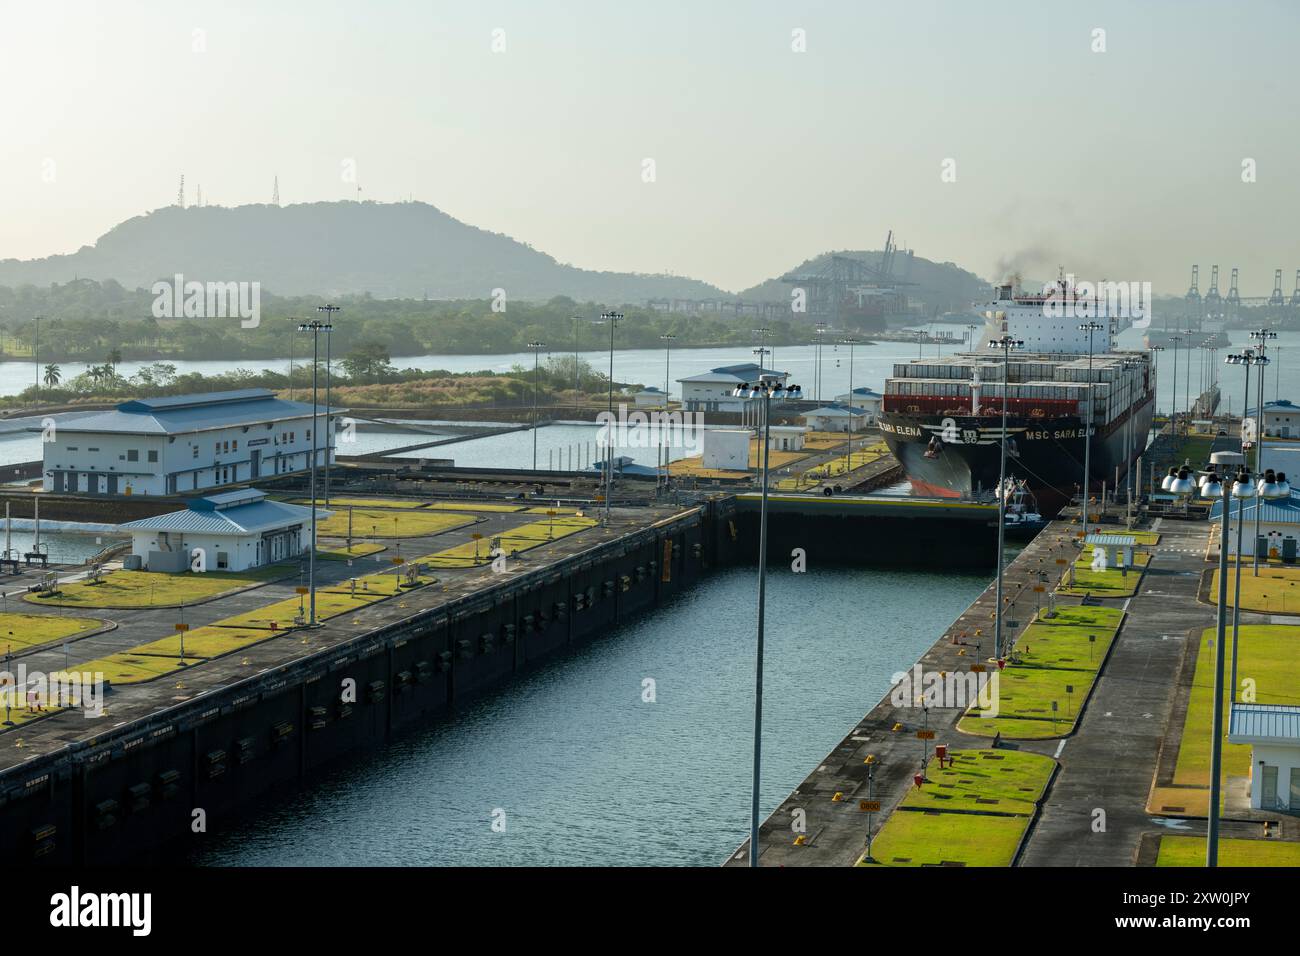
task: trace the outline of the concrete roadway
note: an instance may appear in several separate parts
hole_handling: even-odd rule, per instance
[[[1187,641],[1197,641],[1203,629],[1214,625],[1215,609],[1196,602],[1201,575],[1209,566],[1203,559],[1209,536],[1209,523],[1157,520],[1155,529],[1162,534],[1137,594],[1129,600],[1102,600],[1099,604],[1127,607],[1128,614],[1074,736],[1061,740],[1023,745],[1057,757],[1061,768],[1043,803],[1019,864],[1027,866],[1134,866],[1143,835],[1171,832],[1144,811],[1163,741],[1176,753],[1177,740],[1171,727],[1180,667]],[[1104,811],[1104,832],[1093,829],[1099,811]],[[1177,832],[1203,832],[1203,824],[1189,825]]]

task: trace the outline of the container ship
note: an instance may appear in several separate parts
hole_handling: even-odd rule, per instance
[[[887,445],[903,467],[915,494],[974,499],[992,499],[998,487],[1004,392],[1006,404],[1007,477],[1033,492],[1043,514],[1053,515],[1077,493],[1083,480],[1086,436],[1091,428],[1090,491],[1117,486],[1148,443],[1155,407],[1156,382],[1150,352],[1114,350],[1115,316],[1107,315],[1107,301],[1078,295],[1071,282],[1062,278],[1039,294],[1022,294],[1007,283],[994,289],[994,299],[974,309],[985,321],[977,351],[897,364],[885,384],[880,423]],[[1003,351],[988,344],[1008,336],[1020,344],[1007,354],[1004,383]],[[1103,327],[1089,335],[1079,325],[1092,322]]]

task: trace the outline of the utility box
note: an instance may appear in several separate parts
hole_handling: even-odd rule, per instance
[[[702,433],[702,467],[708,469],[740,471],[748,471],[751,431],[747,429],[705,429]]]

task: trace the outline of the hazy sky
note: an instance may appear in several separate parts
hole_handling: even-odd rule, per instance
[[[283,203],[357,197],[343,164],[354,159],[363,199],[421,198],[476,226],[509,234],[566,262],[589,268],[679,273],[739,290],[827,249],[879,248],[888,229],[926,258],[954,261],[990,279],[1013,263],[1040,277],[1062,263],[1085,278],[1152,280],[1158,292],[1185,292],[1192,262],[1201,263],[1204,293],[1211,263],[1242,268],[1242,295],[1266,295],[1280,266],[1288,294],[1300,261],[1300,137],[1295,39],[1300,33],[1300,5],[1286,2],[1012,2],[632,0],[214,2],[3,0],[0,9],[0,259],[75,251],[127,217],[173,202],[183,172],[190,196],[226,205],[269,201],[277,173]],[[1242,182],[1244,159],[1255,160],[1257,182]],[[941,181],[944,160],[955,160],[956,182]],[[805,31],[806,52],[794,52],[795,30]],[[1105,52],[1093,52],[1096,28],[1104,29]],[[645,159],[654,160],[654,182],[643,181]]]

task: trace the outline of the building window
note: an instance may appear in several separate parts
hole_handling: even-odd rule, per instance
[[[231,442],[232,451],[238,451],[238,440],[236,439]]]
[[[147,453],[147,460],[152,463],[158,462],[158,450],[149,450]]]
[[[137,462],[139,459],[139,452],[135,449],[129,449],[126,454],[126,460],[132,462]]]
[[[197,459],[199,453],[198,446],[194,445],[192,448],[192,458]]]

